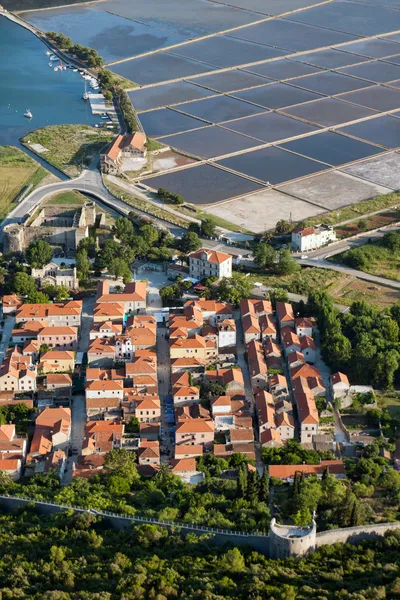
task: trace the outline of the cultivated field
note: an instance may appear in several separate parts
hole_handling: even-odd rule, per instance
[[[48,173],[33,160],[19,149],[10,146],[0,147],[0,219],[4,218],[10,211],[13,207],[13,203],[23,188],[31,184],[35,187]]]

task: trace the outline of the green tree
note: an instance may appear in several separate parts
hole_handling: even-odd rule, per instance
[[[253,284],[252,282],[245,274],[234,272],[231,278],[223,277],[217,288],[217,294],[222,301],[228,302],[236,306],[239,306],[241,300],[247,298],[251,295]]]
[[[276,233],[281,234],[287,234],[291,232],[293,228],[293,225],[287,221],[282,219],[277,222],[275,228]]]
[[[274,308],[276,307],[276,303],[279,302],[285,302],[285,303],[289,302],[289,298],[287,290],[283,288],[275,288],[271,290],[268,293],[269,298]]]
[[[26,302],[32,304],[45,304],[49,303],[50,299],[48,295],[43,292],[37,291],[34,292],[29,294],[27,298],[26,297]]]
[[[245,464],[241,464],[238,471],[237,488],[237,496],[240,498],[245,498],[247,493],[247,487],[248,477],[247,468]]]
[[[76,254],[76,266],[78,278],[83,281],[87,281],[92,267],[91,263],[89,259],[87,250],[83,249],[78,250]]]
[[[126,217],[121,217],[117,218],[114,224],[113,229],[114,234],[122,241],[126,242],[130,241],[134,234],[134,227],[132,221]]]
[[[238,548],[234,548],[227,551],[221,558],[219,562],[219,568],[223,571],[234,573],[238,573],[242,572],[246,570],[245,561],[243,556]]]
[[[128,263],[121,258],[114,258],[108,267],[108,272],[112,275],[117,279],[122,278],[125,284],[132,280],[132,273]]]
[[[197,250],[202,246],[201,241],[199,237],[194,231],[189,231],[183,235],[180,242],[180,247],[183,253],[188,253],[193,252]]]
[[[201,229],[201,234],[206,237],[212,238],[216,236],[216,224],[212,217],[205,217],[205,218],[201,220],[200,231]]]
[[[264,467],[263,475],[262,473],[260,484],[259,496],[259,500],[262,502],[268,503],[269,499],[269,478],[268,469]]]
[[[261,243],[256,246],[254,253],[254,259],[255,263],[263,269],[272,269],[275,265],[275,261],[277,253],[271,245],[266,243]]]
[[[159,232],[157,228],[151,225],[143,225],[140,229],[140,234],[146,241],[149,246],[151,246],[155,244],[159,241]]]
[[[37,289],[34,279],[31,276],[24,272],[17,272],[14,276],[13,283],[13,287],[16,293],[22,295],[29,295],[35,293]]]
[[[260,490],[260,477],[257,471],[250,471],[248,474],[246,496],[249,502],[251,502],[253,505],[257,503]]]
[[[28,247],[26,251],[26,255],[27,261],[31,267],[36,268],[41,268],[47,264],[51,261],[53,252],[51,246],[44,240],[39,239],[31,243]]]
[[[277,273],[282,276],[291,275],[299,271],[300,271],[300,267],[298,263],[292,257],[288,249],[284,249],[279,252],[277,265],[276,268]]]

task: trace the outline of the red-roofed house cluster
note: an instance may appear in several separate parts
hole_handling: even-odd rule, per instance
[[[246,344],[251,385],[255,396],[255,412],[257,416],[258,438],[261,446],[278,447],[296,437],[301,443],[312,445],[319,430],[319,417],[315,400],[316,396],[326,396],[326,388],[319,369],[315,364],[317,358],[317,348],[313,336],[315,327],[313,319],[306,317],[296,317],[291,304],[278,301],[274,312],[270,302],[265,300],[243,300],[240,306],[244,340]]]

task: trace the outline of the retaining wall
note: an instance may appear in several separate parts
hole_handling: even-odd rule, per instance
[[[324,545],[331,545],[335,543],[358,543],[363,540],[370,539],[375,539],[380,536],[384,535],[385,531],[400,529],[400,522],[390,523],[374,524],[366,526],[343,528],[345,529],[338,529],[321,532],[316,534],[316,547]]]

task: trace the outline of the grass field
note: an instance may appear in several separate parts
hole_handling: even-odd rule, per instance
[[[329,290],[332,284],[338,280],[340,276],[336,271],[329,270],[310,267],[302,269],[300,273],[286,276],[280,276],[261,274],[253,274],[249,276],[252,281],[262,283],[266,286],[275,288],[276,287],[283,288],[290,292],[307,296],[312,290]]]
[[[356,248],[334,256],[328,259],[332,262],[344,264],[362,271],[368,273],[397,281],[400,281],[400,250],[394,251],[385,246],[380,239],[379,241]],[[362,256],[362,262],[352,263],[356,256]]]
[[[77,176],[84,168],[88,166],[96,154],[114,138],[114,134],[107,131],[82,125],[61,125],[47,127],[35,131],[22,138],[22,142],[29,147],[33,144],[40,144],[49,150],[41,157],[59,169],[71,176]]]
[[[341,209],[306,219],[304,223],[307,225],[316,225],[322,222],[327,225],[336,225],[336,224],[350,219],[357,218],[370,213],[388,208],[395,207],[398,203],[400,206],[400,193],[391,193],[389,194],[381,195],[374,198],[344,207]]]
[[[72,191],[64,191],[66,192],[61,192],[52,196],[45,201],[42,205],[83,205],[88,200],[78,192]]]
[[[380,394],[377,397],[378,406],[383,409],[383,408],[387,408],[388,411],[392,418],[400,419],[400,393],[396,392],[390,392],[386,393]]]
[[[0,219],[3,219],[14,207],[14,201],[25,186],[30,185],[35,188],[45,176],[49,173],[23,152],[17,148],[9,146],[0,147]]]

